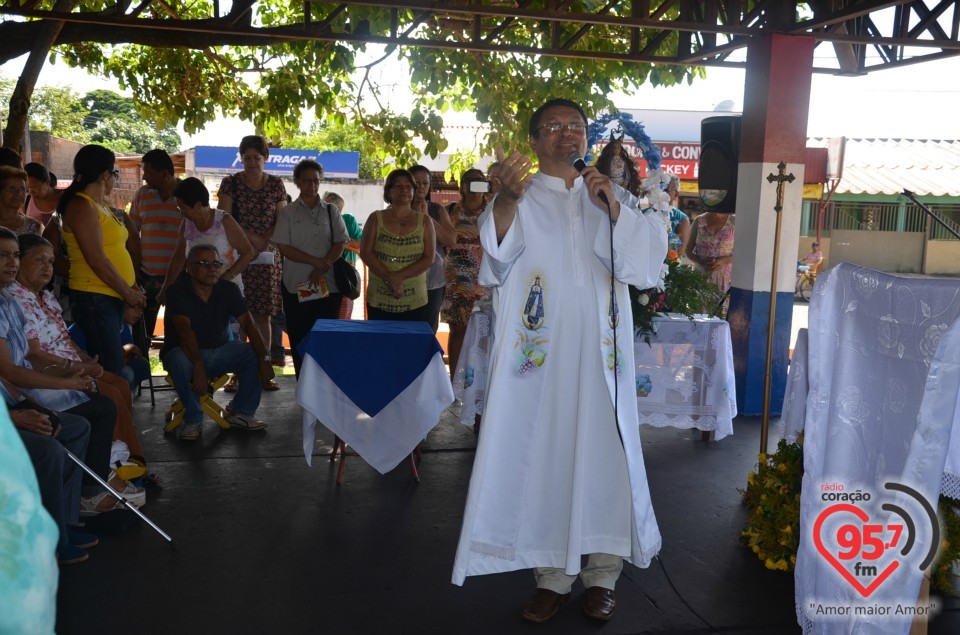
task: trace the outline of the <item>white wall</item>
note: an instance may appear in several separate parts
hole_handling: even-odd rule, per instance
[[[842,262],[849,262],[880,271],[894,273],[922,273],[925,234],[921,232],[904,232],[845,230],[834,229],[831,233],[830,256],[829,267]]]
[[[344,182],[346,181],[330,182],[322,181],[320,185],[320,193],[334,192],[343,197],[346,207],[345,211],[352,213],[361,224],[365,222],[368,216],[377,210],[383,209],[386,205],[383,199],[383,183],[368,181]],[[215,204],[217,192],[224,175],[214,174],[197,174],[211,193],[211,205]],[[295,200],[299,195],[299,191],[292,180],[283,179],[284,185],[289,195]]]
[[[345,201],[345,211],[353,214],[360,224],[364,224],[368,216],[375,211],[384,209],[386,205],[383,199],[383,187],[382,183],[359,181],[354,183],[342,182],[320,182],[320,188],[321,194],[325,192],[334,192],[340,195]],[[298,194],[295,187],[291,194],[295,199]],[[290,183],[288,188],[294,184]]]

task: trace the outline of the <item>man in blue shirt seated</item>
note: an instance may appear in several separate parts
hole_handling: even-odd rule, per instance
[[[195,440],[199,438],[203,416],[199,401],[200,396],[208,390],[209,381],[226,373],[235,373],[239,378],[239,389],[231,404],[227,406],[231,427],[249,430],[264,430],[266,423],[254,417],[261,398],[261,385],[274,377],[269,352],[237,286],[231,282],[220,278],[224,264],[215,246],[208,244],[197,244],[189,249],[184,273],[168,290],[164,321],[165,341],[160,354],[161,361],[173,380],[176,391],[185,408],[184,423],[177,429],[180,440]],[[249,338],[249,343],[228,341],[227,331],[230,317],[237,319]]]

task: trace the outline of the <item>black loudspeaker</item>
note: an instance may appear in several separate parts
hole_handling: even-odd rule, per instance
[[[736,212],[736,196],[741,130],[741,115],[736,115],[707,117],[701,121],[701,147],[698,178],[699,196],[706,211],[731,214]]]

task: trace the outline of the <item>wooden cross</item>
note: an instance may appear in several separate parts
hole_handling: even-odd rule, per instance
[[[786,167],[786,163],[782,161],[778,165],[778,174],[771,173],[767,177],[768,182],[772,183],[776,180],[777,184],[775,210],[778,214],[783,211],[784,187],[786,182],[792,183],[795,179],[794,173],[785,174]]]

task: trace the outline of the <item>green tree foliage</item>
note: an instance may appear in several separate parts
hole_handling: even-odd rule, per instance
[[[36,131],[46,131],[58,137],[87,143],[88,137],[83,122],[86,112],[80,102],[79,96],[68,87],[41,86],[34,91],[29,121],[30,129]],[[8,116],[9,100],[14,88],[14,80],[7,78],[0,78],[0,117],[6,120]]]
[[[284,144],[288,147],[313,150],[356,151],[360,153],[359,179],[378,179],[384,174],[384,163],[382,159],[378,158],[376,149],[369,144],[369,139],[360,125],[355,122],[341,125],[316,122],[311,128],[310,132],[293,136]]]
[[[83,143],[99,143],[119,153],[143,153],[154,148],[161,148],[171,153],[180,150],[181,138],[173,126],[159,129],[149,123],[136,111],[134,99],[106,90],[91,91],[82,97],[67,87],[41,86],[35,91],[30,110],[30,129],[37,131],[47,131],[55,136]],[[14,80],[0,77],[0,117],[6,119],[9,99],[14,87]]]
[[[150,124],[136,109],[136,103],[133,99],[108,90],[89,91],[81,100],[81,105],[87,113],[83,120],[83,126],[90,132],[88,137],[91,142],[103,144],[116,152],[129,153],[144,153],[155,148],[160,148],[173,153],[180,149],[181,139],[175,128],[169,125],[161,128]]]
[[[399,8],[394,13],[371,5],[309,2],[313,27],[300,28],[305,4],[262,0],[234,0],[227,16],[214,15],[213,0],[142,4],[140,18],[192,21],[198,28],[189,34],[160,30],[122,29],[85,25],[82,40],[68,23],[52,55],[94,73],[116,78],[132,95],[141,110],[147,107],[161,128],[179,121],[192,134],[220,115],[247,119],[274,142],[285,144],[301,130],[301,108],[311,109],[322,124],[336,129],[351,120],[363,130],[365,157],[402,166],[446,151],[448,143],[442,136],[442,116],[449,111],[473,111],[486,130],[471,153],[486,154],[497,148],[529,150],[525,125],[530,113],[546,99],[559,95],[582,103],[589,114],[613,108],[612,97],[617,92],[629,93],[640,84],[669,85],[701,75],[701,69],[523,54],[533,48],[565,45],[571,52],[627,52],[640,47],[655,54],[676,45],[676,32],[634,42],[628,29],[596,23],[587,30],[576,24],[486,17],[473,20],[423,15],[415,10]],[[490,35],[503,53],[409,46],[384,48],[363,43],[400,31],[413,42],[421,36],[444,42],[465,42]],[[599,11],[612,16],[630,16],[630,3],[600,3],[593,0],[574,0],[564,6],[571,11]],[[118,6],[106,0],[81,0],[78,10],[109,15]],[[390,102],[397,84],[407,84],[413,100],[399,105]],[[378,65],[397,64],[386,82],[370,81]],[[357,37],[331,40],[308,39],[320,29]],[[240,33],[227,33],[224,20],[242,28]],[[665,5],[663,16],[673,18],[679,9]],[[545,1],[535,0],[526,8],[543,10]]]

